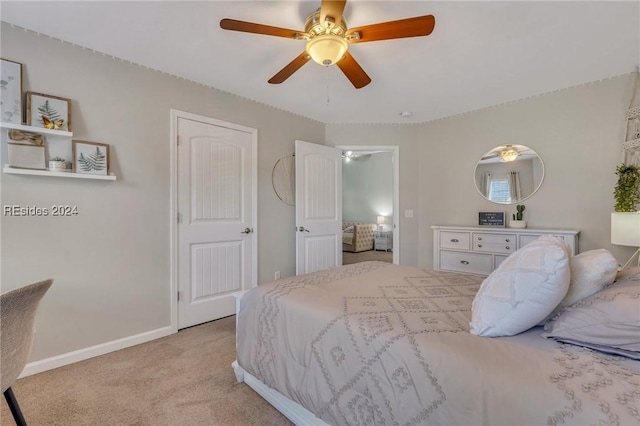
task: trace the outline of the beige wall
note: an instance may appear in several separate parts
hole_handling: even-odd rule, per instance
[[[486,201],[476,191],[472,176],[477,159],[492,147],[504,144],[525,144],[537,151],[546,163],[546,177],[539,192],[526,202],[526,219],[531,227],[563,227],[581,229],[581,250],[603,247],[611,250],[621,263],[629,257],[634,249],[609,245],[609,214],[612,210],[615,167],[622,158],[619,150],[631,84],[629,75],[423,124],[413,125],[327,125],[215,90],[2,24],[1,57],[24,63],[24,89],[72,98],[74,137],[110,144],[115,182],[49,178],[0,174],[2,205],[49,206],[53,204],[78,205],[79,216],[68,218],[1,218],[2,292],[50,276],[56,281],[42,304],[37,323],[38,331],[32,361],[39,360],[169,326],[169,108],[178,109],[258,129],[259,283],[270,281],[276,269],[285,277],[295,273],[294,209],[280,202],[271,188],[271,168],[278,158],[293,153],[295,139],[331,145],[397,145],[400,149],[400,263],[430,267],[432,260],[431,224],[476,224],[478,210],[492,210],[501,207]],[[413,219],[403,216],[407,209],[415,211]]]
[[[46,207],[56,204],[78,205],[79,215],[66,218],[2,217],[1,285],[4,291],[47,277],[55,278],[54,285],[42,303],[37,322],[37,333],[31,361],[39,360],[164,327],[170,324],[169,301],[169,193],[170,187],[169,110],[173,108],[258,129],[258,255],[260,283],[272,280],[275,269],[284,276],[295,275],[293,208],[279,201],[271,187],[271,170],[278,157],[293,153],[295,139],[324,143],[324,124],[254,102],[15,28],[2,23],[1,32],[2,57],[23,63],[23,89],[71,98],[74,138],[111,144],[112,170],[119,179],[114,182],[1,174],[2,204]]]
[[[609,249],[621,263],[631,256],[633,249],[610,244],[610,214],[613,210],[613,189],[616,181],[615,168],[622,160],[620,145],[623,139],[623,127],[633,85],[631,74],[602,81],[414,126],[380,125],[327,125],[327,142],[332,145],[351,144],[400,144],[400,210],[415,208],[415,219],[401,218],[401,263],[426,267],[432,267],[432,225],[476,225],[478,210],[506,210],[510,215],[516,208],[492,203],[480,196],[475,187],[473,173],[477,161],[486,152],[495,146],[507,144],[522,144],[533,148],[544,160],[546,175],[539,192],[524,202],[526,206],[525,217],[530,227],[580,229],[580,251],[598,248]]]

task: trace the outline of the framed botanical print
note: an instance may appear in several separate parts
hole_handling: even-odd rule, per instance
[[[72,146],[73,166],[74,173],[101,175],[108,175],[109,169],[109,144],[73,140]]]
[[[22,64],[12,61],[0,58],[0,121],[18,124],[22,124]]]
[[[40,93],[31,92],[27,92],[27,124],[31,126],[49,129],[67,131],[71,131],[71,102],[69,99]]]

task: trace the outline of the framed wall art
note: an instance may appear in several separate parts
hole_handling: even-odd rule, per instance
[[[109,144],[73,140],[72,146],[73,166],[74,173],[101,175],[108,175],[109,169]]]
[[[40,93],[31,92],[27,92],[27,124],[31,126],[49,129],[71,131],[71,102],[69,99]]]
[[[0,121],[18,124],[22,124],[22,64],[12,61],[4,59],[0,59],[0,83],[1,87],[0,98]]]

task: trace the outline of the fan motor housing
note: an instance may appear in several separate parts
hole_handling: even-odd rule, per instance
[[[332,20],[329,19],[325,22],[320,22],[320,9],[317,10],[308,16],[305,22],[305,31],[308,35],[310,39],[323,34],[331,34],[342,37],[344,38],[347,30],[347,26],[345,20],[343,19],[337,24]]]

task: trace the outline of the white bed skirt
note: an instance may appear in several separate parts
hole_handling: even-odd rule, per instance
[[[301,426],[330,426],[315,416],[309,411],[297,403],[286,397],[277,391],[272,389],[267,386],[254,376],[247,372],[235,360],[232,364],[236,378],[239,383],[244,382],[261,396],[281,413],[296,425]]]

